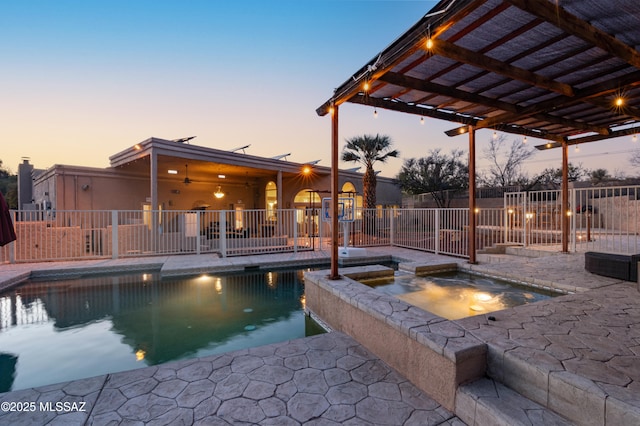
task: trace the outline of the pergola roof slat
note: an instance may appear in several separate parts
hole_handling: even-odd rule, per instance
[[[448,135],[457,135],[472,123],[477,128],[507,129],[546,138],[553,141],[598,140],[619,135],[618,126],[640,124],[640,98],[640,73],[640,5],[634,0],[618,0],[604,6],[597,0],[576,0],[560,3],[550,0],[442,0],[437,6],[336,90],[334,96],[316,110],[319,115],[326,114],[330,106],[349,102],[438,118],[458,123],[464,126],[447,131]],[[615,107],[614,102],[619,95],[627,98],[622,107]],[[363,86],[364,81],[370,82],[371,89],[365,93]],[[429,37],[433,45],[426,46]]]

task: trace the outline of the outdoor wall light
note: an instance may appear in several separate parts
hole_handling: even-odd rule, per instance
[[[221,185],[218,185],[216,190],[213,194],[216,199],[220,199],[224,197],[225,195],[223,191],[222,193]]]

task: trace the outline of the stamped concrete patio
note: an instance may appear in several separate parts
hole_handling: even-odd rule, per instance
[[[640,424],[640,294],[636,285],[586,273],[582,254],[522,252],[481,256],[476,266],[454,258],[460,267],[545,286],[561,288],[572,294],[491,314],[496,320],[480,315],[451,322],[465,333],[486,345],[486,376],[457,388],[454,410],[447,410],[414,384],[421,370],[403,376],[352,338],[338,332],[211,357],[177,362],[61,384],[0,394],[0,402],[86,401],[84,412],[0,412],[0,424],[422,424],[580,424],[609,425]],[[26,265],[1,265],[0,283],[10,284],[32,273],[44,275],[60,271],[140,268],[154,264],[168,274],[237,269],[256,264],[304,264],[326,262],[326,253],[319,252],[220,259],[207,256],[178,256],[161,258]],[[367,249],[371,256],[391,255],[406,262],[452,262],[452,258],[396,248]]]

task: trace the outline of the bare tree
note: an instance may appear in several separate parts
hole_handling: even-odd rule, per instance
[[[522,163],[526,160],[534,155],[534,149],[517,140],[512,141],[511,145],[507,147],[506,136],[502,134],[500,137],[490,139],[489,145],[483,152],[485,158],[491,161],[491,165],[487,174],[482,179],[483,183],[489,186],[504,187],[521,183],[529,180],[526,174],[522,173]]]
[[[637,151],[634,151],[629,159],[629,162],[632,167],[640,167],[640,150],[635,150]]]
[[[440,153],[440,149],[430,150],[429,156],[417,159],[413,158],[404,161],[402,168],[397,177],[403,191],[408,194],[430,193],[439,207],[448,207],[453,193],[460,192],[468,187],[468,166],[461,159],[465,152],[459,150],[453,150],[450,155]]]

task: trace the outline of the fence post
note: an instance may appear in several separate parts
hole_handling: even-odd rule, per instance
[[[9,259],[9,263],[14,264],[16,263],[15,257],[15,253],[16,241],[14,241],[9,244],[8,249]],[[11,210],[11,218],[14,228],[16,228],[15,224],[17,223],[16,220],[16,212],[15,210]]]
[[[119,254],[118,249],[119,244],[118,241],[118,213],[116,210],[112,210],[112,216],[111,220],[112,224],[112,259],[118,259]]]
[[[196,222],[196,254],[199,255],[201,254],[201,215],[202,211],[197,211]]]
[[[392,209],[388,209],[388,214],[390,215],[389,236],[389,242],[390,246],[394,246],[395,242],[395,237],[394,239],[395,231],[395,217],[396,209],[394,208],[390,208]]]
[[[297,253],[298,245],[297,225],[296,216],[296,210],[286,210],[290,213],[289,214],[293,216],[293,218],[291,221],[293,229],[293,235],[294,253]],[[312,232],[312,238],[315,238]]]
[[[223,258],[227,258],[226,235],[226,211],[221,209],[220,214],[220,224],[219,229],[220,229],[219,233],[220,249],[221,255]]]
[[[576,206],[576,190],[577,189],[573,188],[569,190],[570,198],[570,203],[569,203],[571,214],[570,218],[571,222],[571,230],[570,234],[571,234],[570,238],[572,239],[571,246],[571,251],[575,253],[577,250],[577,234],[576,219],[577,215]]]
[[[527,247],[528,243],[527,239],[528,235],[529,218],[526,217],[528,216],[527,209],[527,205],[528,193],[524,191],[523,196],[523,222],[524,226],[523,227],[524,231],[523,240],[524,245],[522,246]]]
[[[440,248],[440,210],[441,209],[437,208],[433,211],[435,211],[435,220],[434,224],[435,230],[435,254],[439,254]]]
[[[509,223],[510,219],[508,209],[507,194],[505,191],[503,194],[503,208],[504,232],[503,244],[507,243],[509,239]]]

